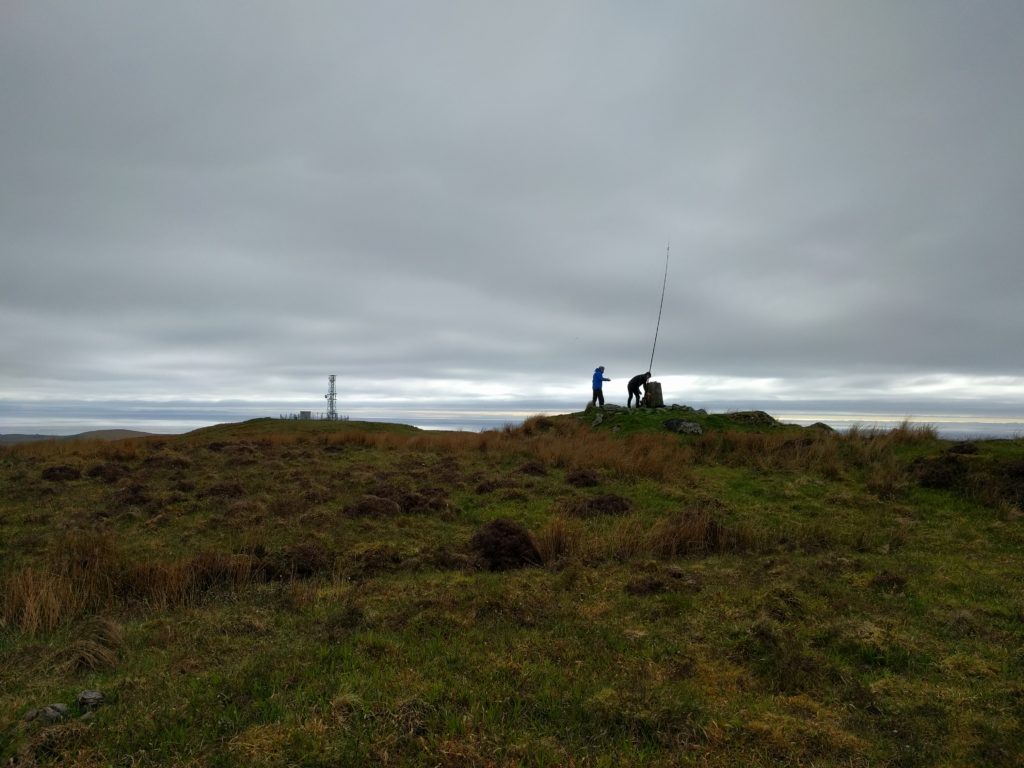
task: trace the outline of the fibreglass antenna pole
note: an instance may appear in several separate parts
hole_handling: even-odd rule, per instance
[[[648,371],[653,371],[653,362],[661,319],[667,281],[668,266],[669,262],[670,240],[666,248],[666,257],[662,291],[656,328],[650,363],[648,367]]]

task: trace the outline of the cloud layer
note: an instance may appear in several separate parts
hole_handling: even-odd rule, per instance
[[[725,388],[739,399],[990,398],[1024,409],[1022,222],[1024,135],[1024,6],[1016,2],[706,2],[627,5],[608,3],[217,3],[47,2],[6,3],[0,28],[0,234],[1,399],[14,403],[40,398],[319,399],[327,373],[336,373],[344,397],[418,400],[472,398],[561,402],[586,396],[590,370],[603,363],[617,383],[648,367],[657,317],[666,242],[672,240],[669,276],[654,371],[682,401],[708,399]]]

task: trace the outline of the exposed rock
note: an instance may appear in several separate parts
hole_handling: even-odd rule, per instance
[[[30,710],[24,717],[25,722],[37,721],[47,724],[51,724],[59,722],[67,718],[69,713],[67,706],[61,703],[56,703],[36,709]]]
[[[701,416],[707,416],[708,414],[706,410],[702,408],[700,409],[695,409],[691,406],[679,404],[673,404],[667,407],[668,410],[681,411]]]
[[[669,430],[681,434],[689,434],[698,435],[702,434],[702,427],[698,423],[681,419],[669,419],[663,422],[663,426]]]
[[[86,690],[79,693],[76,698],[76,702],[83,711],[93,710],[101,706],[104,700],[104,696],[100,691],[94,690]]]
[[[765,412],[756,410],[754,411],[749,411],[731,412],[726,414],[731,420],[737,423],[754,426],[774,426],[780,424],[777,420]]]

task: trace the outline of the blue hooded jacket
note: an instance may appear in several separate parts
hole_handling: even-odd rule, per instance
[[[598,390],[602,389],[602,381],[610,381],[610,379],[603,376],[603,367],[599,367],[595,369],[593,376],[593,389]]]

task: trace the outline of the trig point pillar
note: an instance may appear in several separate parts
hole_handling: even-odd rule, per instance
[[[647,381],[645,389],[644,401],[643,403],[645,407],[664,407],[664,404],[661,385],[658,381]]]

